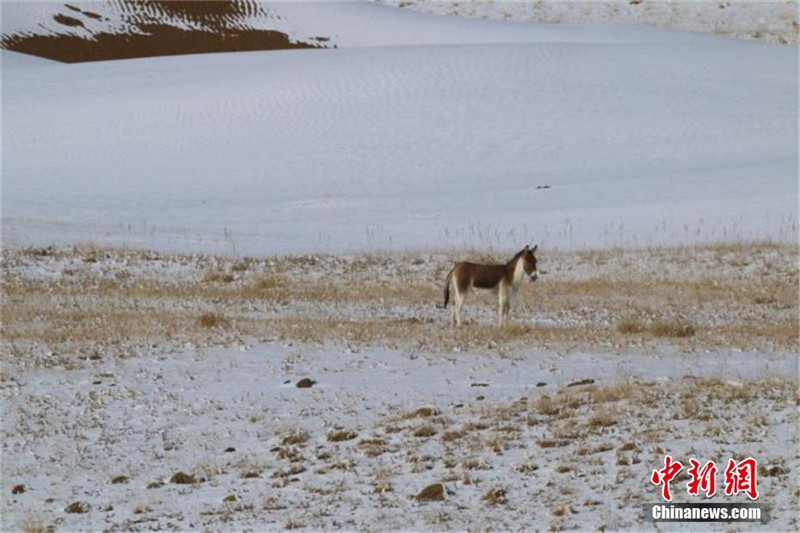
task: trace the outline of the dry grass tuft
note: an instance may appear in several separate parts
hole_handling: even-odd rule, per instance
[[[546,395],[542,395],[536,402],[535,407],[537,412],[542,415],[548,416],[552,416],[558,414],[560,410],[559,406],[555,403],[551,397]]]
[[[72,503],[65,508],[65,513],[76,514],[83,514],[88,513],[90,508],[88,504],[80,501],[77,501]]]
[[[208,271],[203,277],[203,281],[209,283],[229,283],[233,282],[236,278],[231,274],[222,272]]]
[[[506,505],[508,502],[506,494],[506,490],[501,488],[497,488],[493,489],[489,489],[482,498],[488,505],[493,506]]]
[[[298,428],[292,428],[287,431],[281,438],[281,443],[284,445],[302,445],[306,443],[310,438],[310,434],[306,431],[302,429]]]
[[[55,532],[55,528],[53,525],[49,525],[41,519],[27,519],[21,523],[19,530],[25,533],[51,533]]]
[[[602,428],[609,427],[617,423],[617,413],[609,410],[602,410],[597,412],[590,417],[587,423],[589,427],[596,428]]]
[[[201,327],[205,328],[209,328],[226,327],[230,325],[230,320],[223,315],[216,313],[212,312],[208,312],[203,314],[198,317],[198,323]]]
[[[669,320],[662,320],[647,324],[636,318],[624,318],[618,325],[616,330],[624,334],[638,334],[646,332],[650,333],[652,336],[662,338],[682,338],[691,337],[696,334],[696,327],[681,321]]]
[[[348,429],[343,429],[330,432],[327,436],[327,440],[331,442],[337,442],[348,441],[356,438],[358,435],[355,431]]]
[[[123,484],[128,482],[129,480],[128,476],[122,475],[113,478],[111,481],[112,484]]]
[[[198,482],[197,478],[193,475],[182,472],[177,472],[170,478],[169,482],[175,484],[197,484]]]
[[[569,445],[571,441],[564,439],[562,440],[544,439],[537,442],[540,447],[545,448],[563,447]]]
[[[627,334],[636,334],[641,333],[647,330],[646,325],[638,319],[634,317],[629,317],[624,319],[618,324],[617,329],[620,333]]]
[[[408,413],[399,418],[401,420],[415,418],[429,417],[436,416],[440,414],[439,410],[433,407],[423,407]]]
[[[412,432],[415,437],[426,438],[431,437],[437,434],[436,430],[432,426],[428,425],[424,425],[419,427]]]
[[[296,463],[291,465],[288,469],[281,471],[277,471],[272,474],[272,478],[286,478],[297,475],[306,471],[306,467]]]
[[[458,440],[462,438],[466,435],[466,432],[461,430],[450,430],[443,433],[441,438],[443,442],[447,443],[448,442],[452,442]]]

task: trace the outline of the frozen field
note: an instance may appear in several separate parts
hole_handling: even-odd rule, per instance
[[[753,456],[759,460],[760,502],[772,505],[772,522],[729,529],[798,530],[798,227],[797,48],[656,28],[591,24],[543,25],[439,17],[367,3],[241,3],[237,18],[190,16],[163,3],[3,3],[3,35],[131,36],[155,21],[162,35],[222,24],[230,31],[275,31],[291,42],[328,48],[205,54],[68,64],[2,51],[2,372],[2,530],[314,530],[657,529],[641,521],[641,504],[660,501],[649,476],[668,453],[684,461]],[[511,304],[511,325],[498,330],[491,298],[468,299],[463,329],[448,327],[449,310],[440,309],[443,281],[455,260],[501,262],[528,243],[539,243],[540,281],[523,287]],[[677,501],[690,501],[681,478]],[[418,497],[429,486],[434,502]]]
[[[468,327],[448,328],[448,311],[435,308],[452,254],[304,256],[239,259],[118,250],[45,248],[5,252],[3,265],[3,522],[4,528],[144,530],[157,529],[517,529],[522,528],[643,529],[640,503],[657,503],[660,490],[647,482],[666,454],[705,460],[751,455],[759,459],[760,502],[773,505],[772,521],[761,529],[796,530],[797,414],[797,248],[770,244],[541,254],[549,273],[513,301],[511,325],[495,329],[492,301],[474,297],[466,307]],[[424,488],[441,482],[444,501],[422,502],[414,497]],[[305,377],[315,382],[311,388],[295,387]],[[171,481],[177,473],[187,474],[183,485]],[[25,493],[10,494],[16,485],[25,485]],[[683,488],[677,501],[690,501]]]

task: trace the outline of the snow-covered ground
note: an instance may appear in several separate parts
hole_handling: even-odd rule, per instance
[[[275,530],[292,528],[365,530],[566,529],[642,530],[641,504],[659,502],[660,490],[647,481],[667,450],[674,456],[725,461],[731,456],[752,455],[776,474],[759,477],[761,501],[772,505],[773,521],[765,526],[739,524],[736,529],[786,531],[797,529],[795,489],[797,433],[793,384],[782,377],[796,369],[796,355],[723,354],[646,356],[573,354],[559,355],[526,349],[506,358],[479,354],[418,354],[372,349],[360,351],[266,344],[240,350],[190,347],[168,355],[87,361],[78,368],[37,370],[4,378],[4,530],[53,524],[60,530]],[[441,481],[447,490],[443,502],[421,503],[413,497],[425,487]],[[195,477],[195,484],[169,482],[178,471]],[[691,501],[681,483],[673,485],[677,501]],[[86,513],[64,513],[75,501],[86,505]],[[295,383],[306,376],[317,382],[312,388],[296,388]],[[341,430],[353,432],[346,441],[330,440]],[[498,501],[481,499],[494,490],[504,491]],[[25,484],[26,493],[10,495],[15,484]],[[589,386],[567,386],[582,379],[595,379]],[[696,523],[667,529],[698,530]]]
[[[2,338],[0,342],[3,447],[2,530],[281,529],[643,529],[640,504],[659,501],[649,476],[666,455],[704,460],[753,455],[760,461],[761,502],[773,505],[772,522],[740,529],[797,530],[798,211],[797,48],[629,25],[540,25],[434,16],[367,3],[270,4],[277,17],[266,26],[298,39],[323,36],[334,49],[191,55],[68,65],[5,51],[2,56]],[[498,331],[488,300],[469,300],[465,329],[447,328],[447,310],[438,309],[444,276],[455,260],[497,260],[531,242],[540,243],[541,281],[523,288],[512,303],[512,326]],[[121,31],[113,4],[3,3],[3,34],[28,28]],[[52,25],[53,9],[88,17],[83,26]],[[443,483],[443,501],[426,503],[415,497],[426,485]],[[305,376],[316,382],[310,389],[294,386]],[[179,471],[190,484],[170,482]]]
[[[639,245],[746,239],[797,239],[797,49],[662,29],[619,26],[543,26],[437,17],[369,4],[333,5],[324,13],[342,27],[337,34],[341,48],[185,56],[65,65],[3,53],[3,229],[5,242],[47,244],[58,241],[258,254],[297,252],[505,245],[534,240],[552,247]],[[368,20],[375,13],[376,25],[354,24],[349,37],[341,20]]]
[[[583,22],[603,22],[650,25],[710,33],[716,35],[752,39],[781,44],[798,44],[798,24],[799,18],[797,1],[793,0],[773,0],[763,1],[741,0],[621,0],[603,1],[581,0],[574,1],[554,0],[542,0],[511,2],[500,0],[482,0],[469,2],[418,0],[377,0],[382,3],[403,7],[421,12],[499,20],[511,20],[555,24]]]
[[[642,530],[641,504],[659,502],[659,489],[648,482],[666,452],[685,462],[752,455],[759,461],[760,502],[773,506],[771,522],[739,529],[792,530],[797,528],[797,368],[797,248],[771,245],[716,246],[652,250],[541,253],[544,279],[523,288],[512,303],[511,326],[497,330],[492,299],[472,297],[465,308],[468,327],[448,328],[448,310],[436,308],[444,273],[457,255],[433,254],[232,258],[125,250],[46,248],[4,252],[2,369],[0,388],[3,399],[3,529],[54,526],[64,530],[331,529],[429,530],[562,528]],[[447,488],[441,502],[423,503],[413,497],[436,482]],[[195,477],[189,485],[169,482],[179,472]],[[680,479],[678,501],[691,501]],[[296,386],[304,377],[316,382],[309,389]],[[712,502],[745,501],[718,495]]]

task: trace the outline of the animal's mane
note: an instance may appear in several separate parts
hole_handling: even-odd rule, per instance
[[[525,252],[525,249],[523,249],[516,253],[511,260],[506,263],[506,265],[509,265],[513,263],[517,260],[518,260],[521,255]]]

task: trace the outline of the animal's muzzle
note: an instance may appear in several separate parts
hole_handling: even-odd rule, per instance
[[[531,282],[535,282],[539,277],[539,275],[538,271],[536,271],[530,276],[530,280]]]

